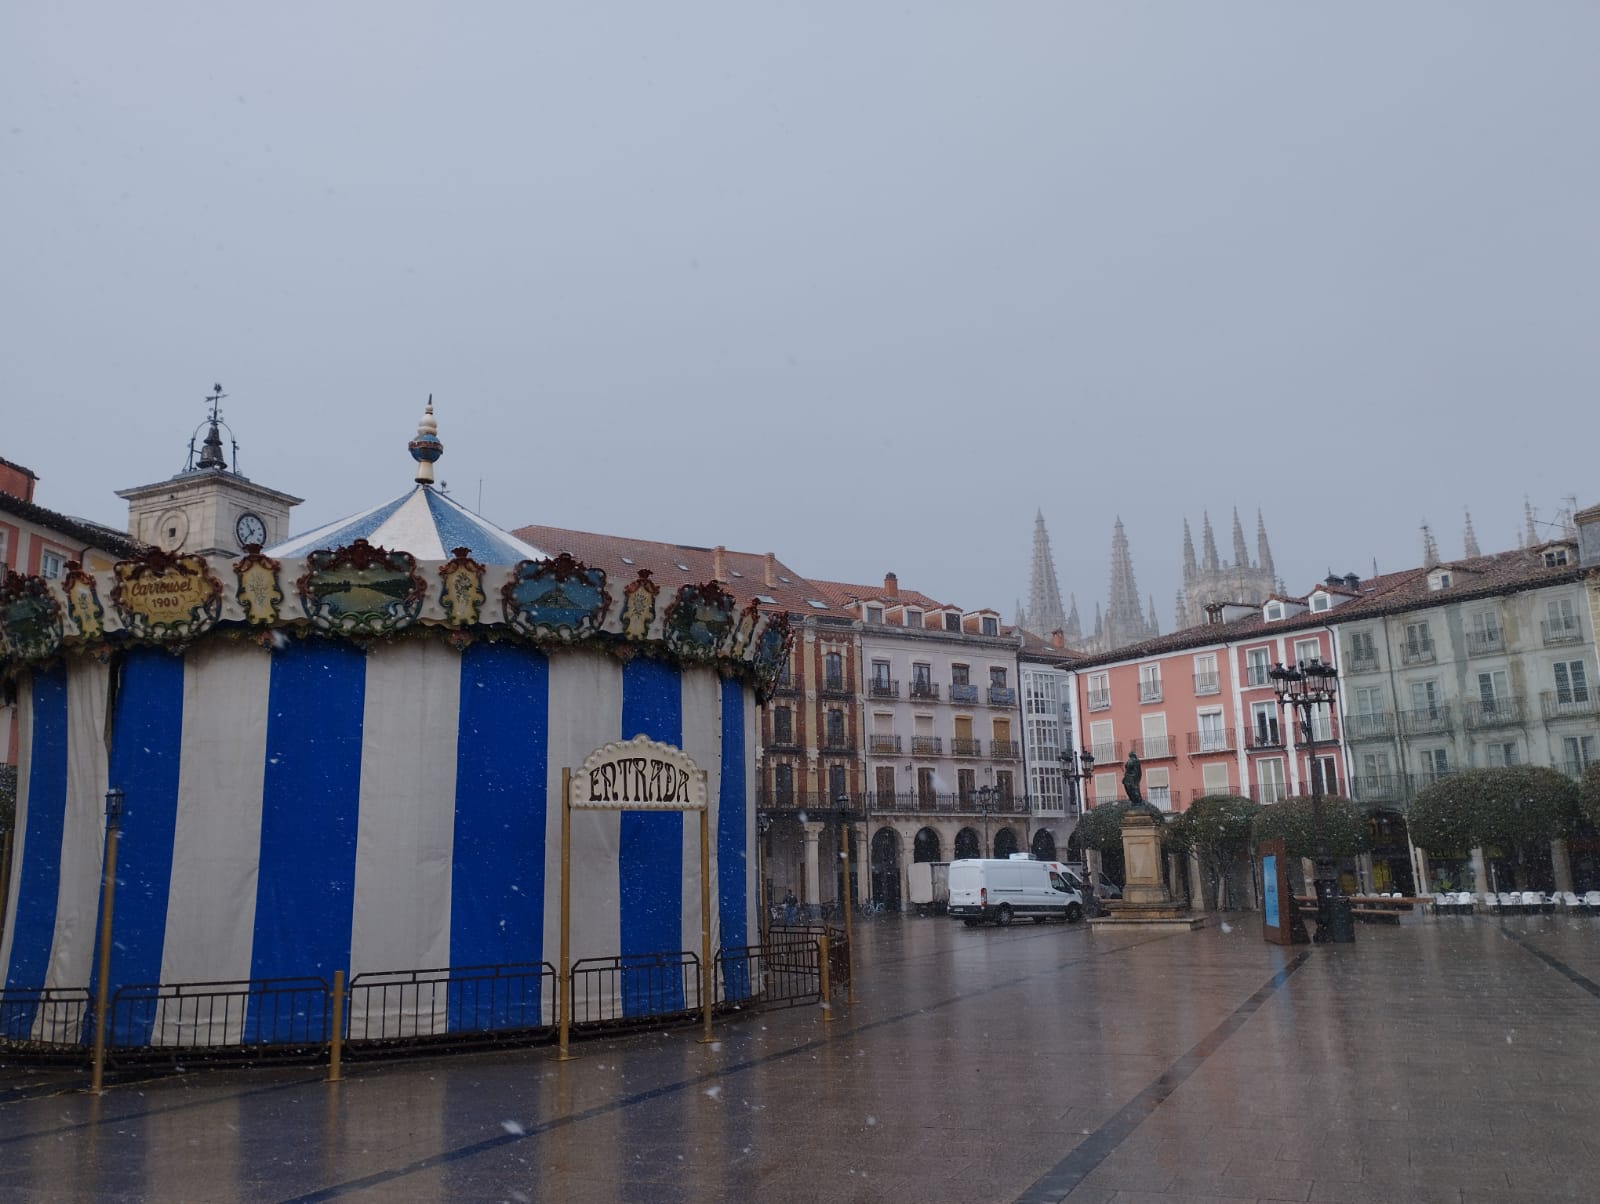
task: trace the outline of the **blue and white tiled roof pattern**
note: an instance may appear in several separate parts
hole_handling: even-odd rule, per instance
[[[481,518],[442,493],[420,484],[411,491],[394,500],[328,524],[267,549],[269,555],[280,558],[302,557],[315,550],[348,545],[359,537],[384,548],[407,551],[420,560],[448,560],[454,547],[468,547],[472,558],[486,564],[514,564],[522,560],[545,558],[545,553]]]

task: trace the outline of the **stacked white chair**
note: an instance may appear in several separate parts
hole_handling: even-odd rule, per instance
[[[1600,914],[1600,890],[1593,890],[1586,892],[1583,898],[1583,904],[1589,914]]]

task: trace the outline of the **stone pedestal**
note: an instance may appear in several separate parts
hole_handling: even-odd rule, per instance
[[[1171,905],[1171,897],[1162,879],[1160,836],[1154,817],[1146,813],[1131,811],[1122,821],[1122,838],[1126,870],[1126,881],[1123,891],[1124,901],[1131,904]]]
[[[1104,901],[1109,914],[1105,919],[1090,921],[1095,924],[1160,926],[1192,928],[1205,924],[1204,916],[1191,916],[1187,903],[1174,903],[1162,879],[1159,821],[1147,812],[1134,811],[1129,813],[1122,821],[1122,836],[1126,874],[1122,900]]]

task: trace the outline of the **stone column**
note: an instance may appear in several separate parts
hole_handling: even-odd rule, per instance
[[[1208,897],[1206,881],[1198,854],[1192,851],[1188,855],[1188,865],[1190,880],[1193,885],[1190,902],[1192,907],[1198,910],[1213,911],[1217,909],[1217,900],[1214,894]]]
[[[1550,841],[1551,854],[1556,890],[1562,892],[1572,892],[1574,887],[1567,841],[1563,839]]]
[[[1413,871],[1415,882],[1415,890],[1418,895],[1428,895],[1433,893],[1432,875],[1426,851],[1411,844]]]
[[[1174,851],[1170,851],[1167,856],[1169,885],[1175,900],[1178,896],[1180,883],[1184,882],[1182,855]],[[1182,893],[1186,898],[1190,893],[1186,888]]]
[[[1493,889],[1488,872],[1484,850],[1481,846],[1471,849],[1471,860],[1474,876],[1473,892],[1479,895],[1488,893]]]
[[[1374,864],[1370,852],[1358,853],[1356,858],[1357,872],[1361,893],[1371,893],[1375,887],[1374,878]]]
[[[851,830],[850,843],[851,869],[855,876],[854,902],[864,904],[870,897],[871,869],[864,861],[863,855],[866,845],[861,825],[854,825]]]
[[[1301,865],[1305,894],[1310,895],[1315,893],[1316,865],[1313,858],[1301,858]]]
[[[808,904],[820,903],[820,877],[818,855],[819,839],[824,829],[824,825],[817,822],[808,822],[803,825],[804,857],[803,871],[804,875],[801,902]]]

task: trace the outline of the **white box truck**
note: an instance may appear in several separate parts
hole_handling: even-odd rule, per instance
[[[948,862],[912,862],[908,872],[909,900],[915,908],[918,915],[942,914],[945,910],[949,899]]]
[[[1083,915],[1083,898],[1061,863],[1018,859],[963,859],[950,862],[948,914],[972,926],[981,923],[1008,925],[1015,919],[1030,918],[1037,922],[1053,919],[1076,923]]]

